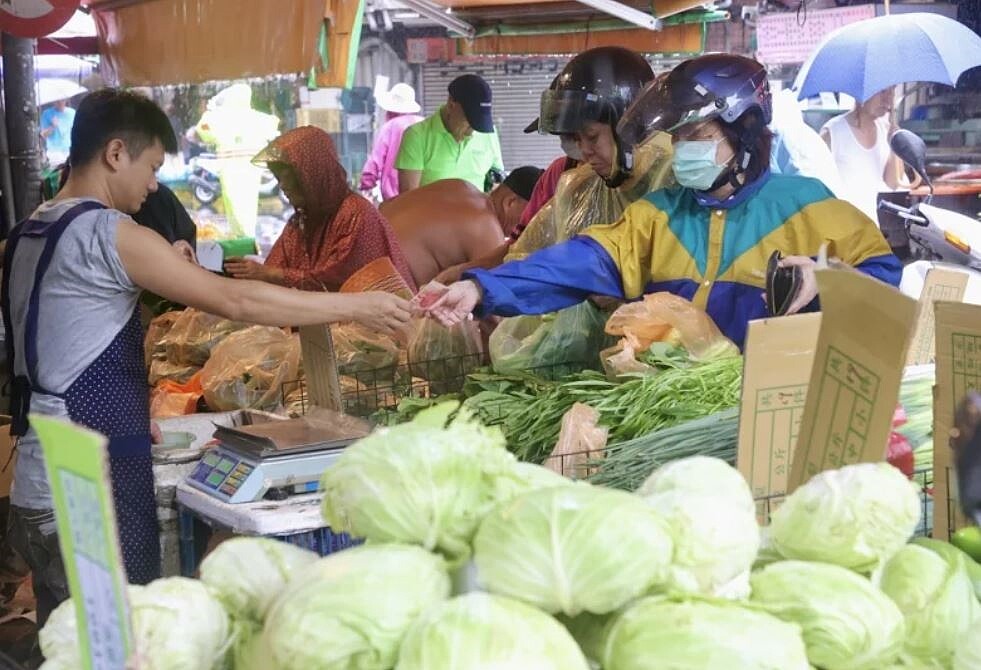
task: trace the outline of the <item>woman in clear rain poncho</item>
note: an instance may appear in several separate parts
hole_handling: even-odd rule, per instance
[[[558,135],[575,141],[582,164],[562,175],[555,197],[537,214],[510,249],[506,260],[518,260],[536,251],[570,239],[592,225],[617,221],[629,204],[649,192],[670,184],[670,137],[662,133],[635,147],[622,143],[615,128],[625,110],[655,74],[642,56],[630,50],[618,47],[600,47],[583,52],[569,62],[542,97],[538,132]],[[490,339],[490,354],[495,367],[498,371],[518,370],[562,364],[594,363],[604,344],[605,314],[589,302],[553,314],[518,317],[501,322]]]
[[[427,298],[428,312],[448,326],[476,311],[478,316],[540,313],[577,305],[594,294],[632,301],[648,293],[665,291],[687,299],[706,311],[726,337],[742,347],[749,321],[767,316],[765,270],[774,252],[784,255],[781,265],[800,268],[802,286],[786,307],[785,313],[818,310],[814,257],[825,243],[829,253],[861,272],[895,286],[899,281],[902,268],[874,223],[849,203],[836,199],[823,183],[811,178],[769,174],[771,99],[765,68],[753,59],[718,53],[687,61],[647,88],[625,114],[617,129],[623,141],[629,144],[658,132],[670,131],[674,143],[673,170],[681,188],[656,190],[629,206],[617,222],[593,226],[576,237],[490,271],[471,271],[437,298]]]

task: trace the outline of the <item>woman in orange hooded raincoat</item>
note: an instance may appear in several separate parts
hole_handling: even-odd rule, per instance
[[[369,201],[352,191],[329,135],[319,128],[304,126],[285,133],[272,142],[255,159],[264,162],[275,175],[295,210],[264,264],[240,259],[229,259],[224,268],[235,278],[255,279],[306,290],[338,291],[349,278],[367,265],[384,258],[389,259],[398,277],[380,278],[399,283],[400,278],[413,294],[416,288],[409,267],[390,226]]]

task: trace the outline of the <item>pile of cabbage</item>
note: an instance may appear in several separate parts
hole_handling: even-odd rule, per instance
[[[184,601],[185,616],[175,617],[168,603],[157,621],[142,596],[132,596],[138,654],[152,670],[588,670],[807,670],[920,669],[981,670],[981,568],[949,544],[921,539],[910,542],[921,512],[918,490],[897,470],[888,464],[862,464],[820,474],[786,498],[764,529],[745,479],[723,460],[689,457],[660,467],[634,494],[572,481],[541,467],[515,461],[498,430],[485,427],[454,403],[430,408],[408,424],[381,429],[347,449],[322,478],[324,518],[331,528],[365,540],[365,544],[324,557],[272,539],[238,538],[221,544],[202,562],[200,581],[182,580],[173,584],[195,585]],[[73,610],[63,604],[41,633],[49,670],[79,666]]]

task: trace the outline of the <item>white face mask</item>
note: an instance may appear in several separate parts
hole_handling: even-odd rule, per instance
[[[723,139],[719,138],[715,140],[701,140],[679,141],[674,144],[672,166],[675,177],[680,185],[700,191],[707,191],[719,177],[726,166],[716,164],[717,149]]]
[[[578,144],[575,140],[570,137],[562,135],[564,136],[560,136],[560,142],[562,150],[569,158],[580,162],[582,159]]]

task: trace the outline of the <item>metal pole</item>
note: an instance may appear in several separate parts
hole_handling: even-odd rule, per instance
[[[3,231],[8,232],[16,225],[17,221],[14,202],[14,193],[6,127],[6,108],[0,95],[0,192],[3,196],[2,200],[3,208]]]
[[[12,174],[14,207],[16,220],[21,220],[30,215],[40,202],[41,160],[38,110],[36,94],[34,61],[35,41],[29,38],[20,38],[4,33],[2,37],[2,52],[4,67],[4,92],[8,149],[10,156],[10,169]]]

